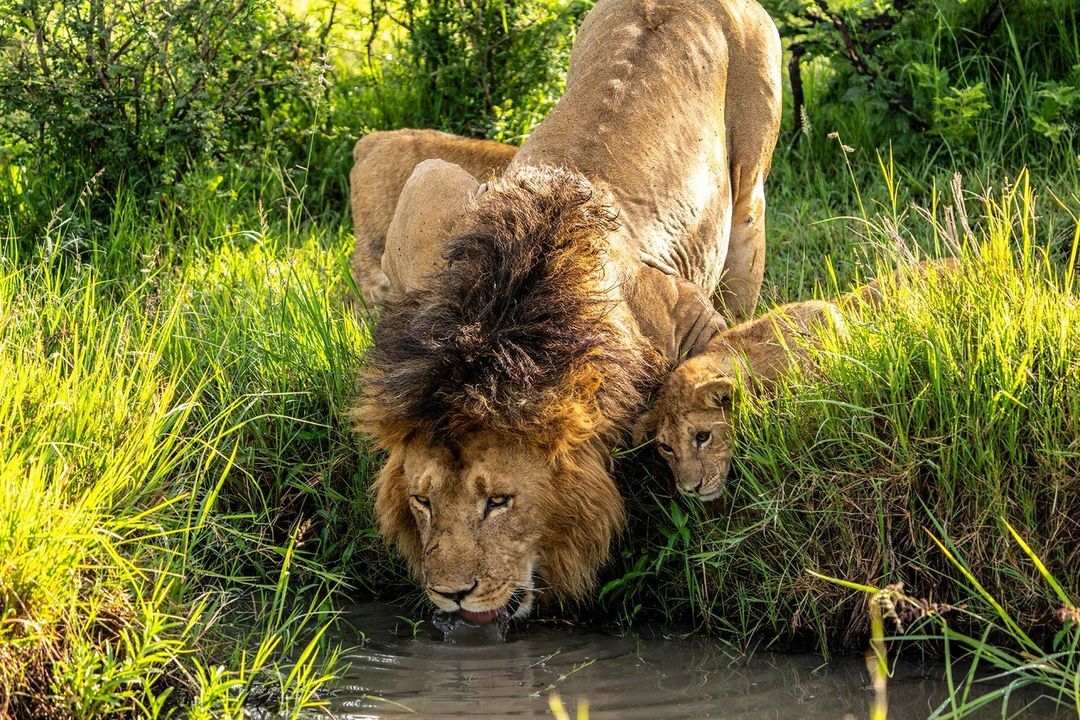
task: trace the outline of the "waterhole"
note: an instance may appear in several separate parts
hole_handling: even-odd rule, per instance
[[[587,699],[590,719],[726,718],[730,720],[867,718],[873,694],[862,658],[840,658],[825,664],[819,656],[757,653],[749,659],[737,657],[720,641],[644,629],[633,636],[616,636],[574,627],[540,623],[511,627],[508,632],[496,625],[479,628],[454,627],[449,643],[429,616],[420,621],[403,615],[401,609],[377,604],[360,604],[348,610],[334,641],[355,646],[363,632],[363,643],[349,654],[351,665],[328,693],[328,710],[336,718],[551,718],[549,696],[556,692],[574,715],[574,703]],[[889,720],[923,720],[945,698],[944,667],[900,665],[889,683]],[[1024,718],[1051,718],[1050,709],[1025,711]],[[1001,717],[998,705],[982,717]]]

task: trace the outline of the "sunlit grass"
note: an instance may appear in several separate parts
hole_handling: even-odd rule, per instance
[[[79,222],[58,223],[53,237],[29,257],[8,240],[0,253],[0,562],[0,703],[20,717],[52,712],[61,717],[243,717],[244,705],[255,700],[289,716],[316,704],[336,655],[322,640],[322,628],[333,617],[326,595],[346,582],[339,570],[365,538],[366,515],[364,463],[336,413],[352,391],[352,374],[366,341],[366,330],[345,305],[347,236],[339,233],[293,237],[254,214],[237,218],[226,201],[213,205],[198,230],[233,225],[227,236],[194,238],[151,252],[124,256],[116,245],[89,251],[98,261],[85,265],[71,252]],[[135,218],[121,197],[112,220],[125,247],[142,249],[177,230],[176,217]]]
[[[708,509],[664,498],[665,475],[652,486],[658,501],[644,501],[634,522],[651,541],[626,552],[623,571],[604,592],[626,614],[658,612],[667,617],[691,617],[741,644],[753,637],[779,648],[791,645],[831,648],[861,646],[870,628],[858,592],[814,580],[807,568],[870,588],[902,583],[908,594],[955,606],[983,602],[925,530],[949,539],[949,545],[1032,638],[1054,632],[1055,597],[1025,556],[1000,533],[1000,517],[1007,517],[1032,547],[1043,548],[1043,561],[1071,598],[1078,595],[1080,544],[1080,313],[1074,268],[1078,235],[1073,219],[1071,243],[1063,247],[1057,234],[1048,238],[1026,175],[981,199],[958,192],[925,213],[913,211],[895,222],[886,209],[853,221],[876,250],[879,276],[907,263],[924,247],[960,257],[960,269],[913,279],[889,292],[882,306],[849,312],[846,334],[825,336],[813,368],[793,375],[775,393],[747,397],[737,411],[736,465],[723,502]],[[962,617],[953,620],[958,633],[979,620]],[[826,291],[833,296],[852,285],[846,278]]]
[[[106,224],[74,201],[38,241],[13,236],[0,251],[0,558],[0,692],[17,703],[48,703],[72,718],[103,715],[239,717],[245,703],[262,703],[291,715],[315,703],[336,658],[320,632],[333,613],[332,589],[347,588],[351,597],[394,597],[412,588],[371,529],[367,489],[375,464],[341,421],[368,338],[366,323],[350,314],[347,260],[352,238],[342,217],[311,218],[288,173],[266,169],[257,175],[209,175],[203,188],[150,214],[122,192]],[[1070,597],[1075,597],[1080,456],[1080,342],[1075,283],[1075,198],[1067,193],[1036,199],[1024,176],[980,198],[943,187],[919,211],[889,158],[880,159],[880,178],[851,198],[819,178],[796,208],[771,195],[781,214],[770,250],[771,302],[848,290],[860,277],[884,273],[922,253],[960,255],[962,271],[901,288],[881,309],[851,315],[847,336],[827,338],[816,369],[740,410],[737,467],[722,507],[706,509],[668,497],[666,469],[648,482],[634,457],[619,460],[632,492],[633,525],[598,610],[638,618],[691,619],[746,648],[764,641],[829,649],[863,644],[869,628],[860,593],[813,579],[807,567],[874,588],[904,582],[905,594],[956,605],[982,602],[923,528],[942,538],[1037,643],[1057,607],[1038,571],[997,531],[1008,516]],[[849,200],[846,221],[804,227],[803,221]],[[970,632],[985,614],[958,617],[950,632]]]

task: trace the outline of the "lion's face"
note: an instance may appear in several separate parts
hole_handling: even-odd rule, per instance
[[[675,477],[678,490],[685,494],[696,495],[704,501],[712,501],[719,497],[728,475],[732,453],[731,399],[733,392],[733,382],[726,378],[719,378],[697,386],[685,406],[673,408],[661,418],[657,427],[656,444],[658,450],[667,462]]]
[[[716,500],[720,495],[729,472],[732,450],[732,405],[736,390],[735,377],[716,373],[710,362],[696,362],[692,359],[676,369],[667,382],[655,407],[642,418],[642,431],[655,433],[656,448],[672,470],[678,491],[688,495],[695,495],[705,501]]]
[[[478,440],[465,445],[456,459],[447,449],[414,448],[407,450],[403,467],[410,508],[422,544],[421,585],[436,606],[447,612],[459,612],[465,619],[480,622],[491,621],[504,611],[526,614],[531,606],[540,527],[536,515],[536,489],[550,485],[549,470],[523,448],[509,449]]]
[[[635,435],[640,442],[649,434],[655,435],[657,448],[672,470],[679,491],[710,501],[718,498],[728,475],[732,456],[733,406],[738,393],[769,387],[793,365],[808,360],[808,348],[814,341],[821,327],[830,327],[841,333],[845,325],[838,306],[827,301],[804,301],[781,306],[755,319],[724,331],[702,353],[683,362],[673,371],[664,385],[656,405],[638,420]],[[736,383],[738,377],[754,379],[752,383]]]
[[[471,200],[445,236],[441,266],[416,286],[390,298],[383,309],[362,376],[363,394],[352,416],[389,457],[374,485],[376,518],[382,535],[406,557],[414,576],[437,606],[479,623],[503,614],[526,615],[534,598],[574,602],[587,598],[625,520],[624,503],[610,474],[611,450],[643,403],[643,388],[655,381],[653,350],[634,328],[629,312],[607,278],[611,264],[609,236],[619,228],[610,198],[581,175],[561,167],[514,166]]]
[[[567,468],[528,446],[494,437],[473,437],[454,449],[410,441],[393,451],[376,484],[376,512],[381,531],[402,549],[424,591],[437,607],[482,625],[504,614],[522,618],[530,612],[537,592],[548,588],[559,597],[578,597],[591,583],[622,520],[622,504],[615,487],[602,468],[581,476],[582,468]],[[564,482],[573,483],[582,497],[563,498]]]

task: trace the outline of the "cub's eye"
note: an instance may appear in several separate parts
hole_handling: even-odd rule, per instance
[[[487,500],[484,513],[485,517],[494,510],[506,507],[511,499],[509,495],[495,495],[489,497]]]
[[[660,452],[664,454],[673,454],[673,448],[669,445],[665,443],[657,443],[657,447]]]
[[[697,447],[701,447],[711,439],[711,432],[707,430],[703,430],[696,433],[695,440]]]
[[[420,495],[412,495],[411,498],[414,502],[421,506],[425,508],[430,508],[430,500],[428,497]]]

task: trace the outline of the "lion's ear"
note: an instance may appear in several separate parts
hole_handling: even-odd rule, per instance
[[[630,426],[631,439],[634,446],[639,446],[654,436],[656,432],[659,416],[656,408],[654,407],[641,414]]]
[[[387,231],[382,267],[396,293],[423,287],[424,280],[443,267],[443,251],[452,229],[480,188],[479,182],[460,166],[441,160],[425,160],[417,165],[401,191],[393,218]]]
[[[736,390],[735,384],[731,378],[725,377],[719,377],[701,382],[694,387],[692,393],[692,400],[695,407],[709,410],[730,409]]]

